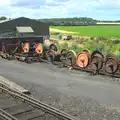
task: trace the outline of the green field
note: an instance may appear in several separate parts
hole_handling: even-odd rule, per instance
[[[120,37],[120,26],[119,25],[117,26],[51,26],[51,28],[53,28],[61,30],[69,31],[76,32],[81,36],[98,36],[113,37]]]

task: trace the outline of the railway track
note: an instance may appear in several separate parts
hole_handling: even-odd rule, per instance
[[[22,93],[11,89],[4,85],[0,84],[0,120],[77,120],[77,118],[75,118],[72,116],[59,110],[41,102],[28,95]]]
[[[100,70],[98,74],[95,74],[96,75],[101,75],[115,78],[120,78],[120,74],[119,73],[111,74],[107,73],[106,71],[102,69],[103,70]],[[87,68],[80,68],[76,66],[75,66],[71,69],[78,70],[91,73],[92,75],[93,73],[94,75],[93,70],[89,68],[85,69]]]

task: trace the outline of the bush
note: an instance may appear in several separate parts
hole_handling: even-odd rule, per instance
[[[94,40],[94,37],[90,37],[90,40]]]
[[[105,47],[104,44],[100,44],[96,45],[98,46],[98,51],[103,52]]]
[[[90,51],[91,52],[95,51],[93,50],[98,50],[98,44],[95,42],[87,42],[85,43],[84,44],[84,49],[86,49]]]
[[[72,43],[71,46],[70,48],[69,46],[69,50],[74,50],[76,52],[80,52],[81,50],[80,46],[79,45],[79,44]]]
[[[114,53],[116,56],[120,58],[120,51],[118,50],[117,49]]]
[[[104,55],[105,54],[107,54],[111,53],[111,49],[109,45],[106,45],[103,50]]]
[[[97,38],[96,36],[96,40],[106,40],[108,39],[102,36],[98,36]]]
[[[63,42],[65,43],[62,43],[57,46],[60,51],[63,49],[68,49],[68,45],[67,42]]]
[[[119,44],[120,42],[120,40],[113,40],[113,44]]]
[[[49,47],[45,44],[43,44],[43,48],[46,49]]]

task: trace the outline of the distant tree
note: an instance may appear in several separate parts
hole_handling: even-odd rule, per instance
[[[85,25],[83,26],[92,25],[96,25],[96,22],[120,22],[119,20],[117,21],[105,21],[104,19],[104,21],[92,19],[93,18],[81,17],[76,17],[72,18],[58,18],[44,19],[39,19],[39,21],[47,23],[49,23],[49,25],[54,26],[82,26]]]
[[[39,21],[43,22],[48,23],[52,26],[56,25],[63,26],[73,26],[88,25],[95,25],[97,21],[98,20],[95,20],[91,18],[84,17],[80,17],[80,18],[75,17],[73,18],[61,18],[47,19],[40,19]]]
[[[7,18],[3,16],[1,18],[0,16],[0,20],[6,20]]]

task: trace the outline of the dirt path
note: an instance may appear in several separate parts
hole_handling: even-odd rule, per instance
[[[50,28],[50,32],[57,32],[69,34],[77,34],[77,32],[71,32],[73,31],[69,32],[71,31],[66,31],[53,28]]]

